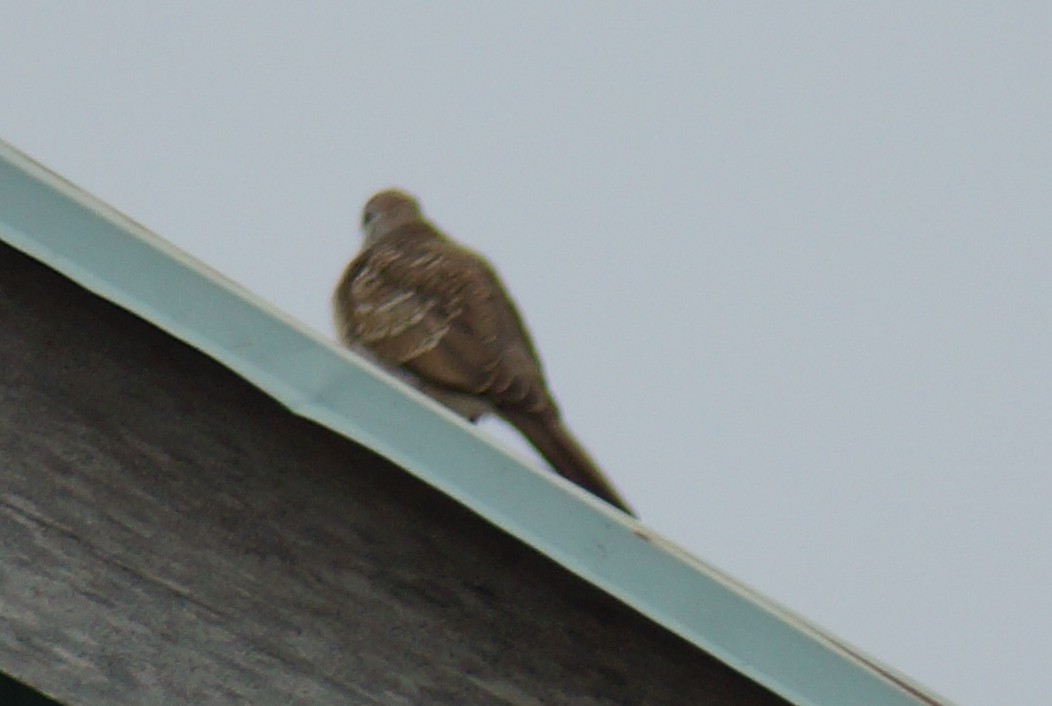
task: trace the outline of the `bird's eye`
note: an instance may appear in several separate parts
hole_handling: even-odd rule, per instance
[[[368,225],[374,218],[375,214],[370,211],[366,211],[363,213],[362,222],[363,226]]]

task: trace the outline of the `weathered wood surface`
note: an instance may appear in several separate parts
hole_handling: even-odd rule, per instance
[[[126,706],[130,704],[457,704],[579,704],[779,704],[784,702],[561,568],[363,448],[290,413],[213,361],[0,243],[0,669],[67,704]]]

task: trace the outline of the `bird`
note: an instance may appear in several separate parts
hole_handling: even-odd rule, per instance
[[[417,200],[402,189],[383,189],[367,200],[362,212],[363,242],[358,253],[345,268],[331,297],[339,340],[349,348],[363,354],[473,423],[488,414],[496,414],[515,427],[560,475],[631,516],[633,511],[562,421],[560,410],[551,394],[536,349],[522,317],[493,266],[484,257],[445,234],[425,217]]]

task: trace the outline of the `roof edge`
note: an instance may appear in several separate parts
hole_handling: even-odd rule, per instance
[[[368,446],[575,573],[774,692],[798,704],[837,706],[846,702],[883,706],[949,703],[705,563],[571,483],[515,457],[444,408],[354,354],[340,348],[127,217],[0,140],[0,237],[91,291],[132,312],[210,356],[302,416]]]

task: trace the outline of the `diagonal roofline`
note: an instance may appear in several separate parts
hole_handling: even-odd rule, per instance
[[[514,457],[461,419],[353,353],[343,350],[122,214],[0,140],[0,238],[99,295],[132,312],[200,350],[263,390],[293,411],[374,450],[575,573],[769,689],[795,703],[822,706],[862,703],[872,706],[901,706],[947,702],[709,565],[567,481]]]

